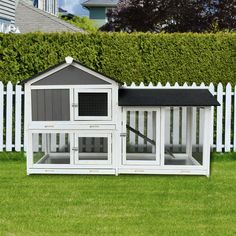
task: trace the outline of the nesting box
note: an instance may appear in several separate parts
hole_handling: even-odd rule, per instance
[[[24,81],[25,89],[25,132],[27,143],[27,174],[41,174],[45,173],[58,174],[178,174],[209,175],[210,157],[210,143],[212,131],[212,106],[220,105],[207,89],[199,88],[132,88],[123,87],[122,83],[95,71],[68,57],[65,61],[47,70]],[[179,119],[185,119],[181,122],[186,141],[180,146],[174,143],[170,144],[165,142],[166,138],[172,136],[171,131],[177,128],[174,123],[167,122],[175,108],[182,109],[184,111]],[[202,120],[198,128],[202,131],[202,142],[197,146],[193,145],[194,126],[193,113],[197,111],[201,112]]]

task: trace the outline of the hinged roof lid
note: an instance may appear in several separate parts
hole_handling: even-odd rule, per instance
[[[119,106],[218,106],[220,105],[216,98],[210,93],[208,89],[186,89],[180,88],[168,89],[162,88],[164,89],[128,89],[120,88],[119,91]]]

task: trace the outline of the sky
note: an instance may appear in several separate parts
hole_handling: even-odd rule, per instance
[[[60,7],[75,15],[84,16],[88,16],[88,11],[84,9],[81,5],[81,2],[83,2],[86,0],[59,0],[59,7]]]

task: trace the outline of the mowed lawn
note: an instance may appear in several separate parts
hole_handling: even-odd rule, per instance
[[[183,176],[168,176],[122,175],[118,177],[112,176],[48,175],[40,175],[26,176],[25,160],[18,161],[10,160],[0,161],[0,235],[132,235],[190,235],[236,235],[236,153],[227,155],[214,155],[211,177]],[[9,159],[6,153],[3,159]]]

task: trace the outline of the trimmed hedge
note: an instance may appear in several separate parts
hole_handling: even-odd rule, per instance
[[[38,33],[32,33],[30,34],[21,34],[17,35],[11,34],[6,35],[0,34],[0,78],[5,84],[9,81],[15,82],[23,80],[60,62],[69,55],[90,67],[109,76],[129,84],[133,81],[137,84],[141,82],[147,83],[152,81],[155,85],[158,82],[166,83],[168,81],[172,84],[176,82],[182,84],[186,82],[190,83],[195,82],[198,84],[202,82],[208,83],[212,82],[216,84],[221,81],[224,85],[228,82],[235,83],[236,75],[236,33],[199,34],[193,33],[156,34],[146,33],[136,33],[132,34],[122,33],[103,33],[91,34],[69,33],[54,33],[50,34]]]

